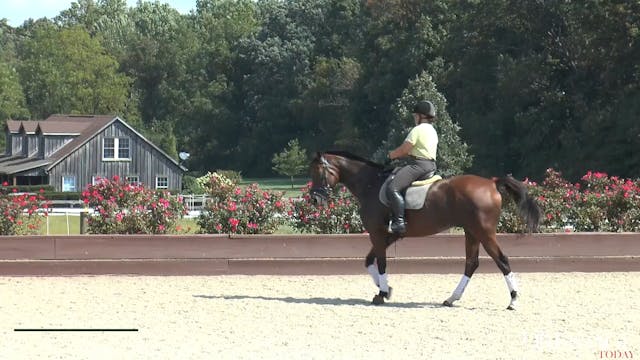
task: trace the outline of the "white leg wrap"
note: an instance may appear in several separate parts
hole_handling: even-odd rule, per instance
[[[510,296],[515,291],[517,294],[518,290],[518,285],[517,280],[514,273],[510,272],[509,274],[505,275],[505,279],[508,287],[509,288]],[[511,297],[510,306],[507,308],[512,310],[516,308],[517,301],[517,297]]]
[[[387,274],[386,273],[384,274],[380,274],[379,279],[379,287],[380,291],[387,292],[388,294],[389,290],[388,282],[387,278]]]
[[[510,272],[510,273],[504,276],[510,293],[513,291],[518,291],[518,285],[517,280],[514,273],[512,272]]]
[[[368,274],[369,273],[370,274],[372,278],[375,285],[379,287],[380,282],[379,278],[380,276],[377,265],[373,264],[372,264],[367,267]]]
[[[446,300],[451,304],[455,301],[459,300],[462,296],[470,280],[469,276],[463,275],[459,283],[456,288],[453,292],[451,296]]]

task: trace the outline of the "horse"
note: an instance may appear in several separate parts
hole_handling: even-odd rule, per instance
[[[386,269],[386,249],[393,243],[403,237],[418,237],[432,235],[454,227],[464,228],[466,258],[463,276],[449,298],[443,302],[443,306],[452,307],[455,301],[460,300],[470,279],[479,265],[479,248],[481,244],[503,274],[509,291],[510,302],[507,308],[514,311],[518,297],[518,284],[507,257],[502,251],[496,239],[497,226],[501,212],[503,193],[510,195],[518,205],[518,213],[523,219],[527,232],[536,232],[540,221],[540,208],[523,183],[509,175],[490,179],[474,175],[460,175],[440,180],[432,184],[427,194],[422,209],[406,210],[405,217],[407,224],[406,234],[400,235],[391,234],[387,229],[391,210],[378,199],[381,187],[391,171],[382,165],[344,151],[317,152],[309,166],[312,183],[309,192],[312,202],[322,205],[327,203],[329,191],[339,183],[343,184],[359,202],[360,216],[364,227],[368,233],[372,246],[365,258],[365,266],[379,291],[372,300],[373,305],[380,305],[391,298],[392,289],[388,284]]]

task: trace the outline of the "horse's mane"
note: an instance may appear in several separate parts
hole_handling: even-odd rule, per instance
[[[385,167],[382,165],[362,157],[351,153],[347,151],[335,150],[328,150],[330,151],[325,151],[324,154],[336,155],[339,156],[347,158],[353,160],[363,162],[372,167],[382,170],[384,170]]]

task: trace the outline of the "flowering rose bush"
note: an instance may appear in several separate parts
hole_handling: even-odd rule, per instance
[[[145,188],[142,184],[131,184],[121,180],[117,175],[110,179],[101,179],[94,185],[89,185],[82,193],[82,197],[85,204],[93,209],[94,213],[88,217],[88,232],[96,234],[164,234],[175,231],[177,220],[187,213],[186,207],[181,197],[172,196],[168,191],[160,192]]]
[[[290,208],[288,215],[292,226],[299,231],[309,233],[345,234],[352,233],[361,233],[365,231],[359,213],[359,207],[357,201],[353,196],[344,186],[337,188],[330,192],[328,201],[326,206],[316,206],[310,202],[310,198],[309,191],[311,187],[311,183],[309,183],[302,189],[303,195],[302,199],[290,200]]]
[[[46,210],[49,206],[47,201],[42,194],[45,190],[41,190],[39,194],[22,193],[18,193],[17,189],[9,187],[7,182],[4,182],[0,188],[0,211],[2,212],[0,218],[0,235],[17,235],[38,234],[44,218],[37,213],[41,209]],[[42,214],[47,217],[46,211]]]
[[[203,176],[196,179],[198,186],[205,190],[205,192],[217,200],[223,200],[230,196],[235,189],[238,185],[238,183],[226,177],[222,174],[217,172],[209,172]]]
[[[541,220],[542,230],[550,232],[561,231],[566,228],[571,228],[575,231],[596,232],[640,231],[640,182],[616,177],[610,177],[604,173],[591,171],[581,178],[581,182],[573,184],[563,179],[560,173],[548,168],[545,179],[541,185],[525,180],[531,194],[538,202],[543,212],[543,216]],[[520,231],[523,227],[512,202],[506,200],[498,229],[499,232],[513,232]]]
[[[203,233],[250,234],[264,234],[273,233],[284,221],[285,204],[283,200],[284,192],[273,192],[261,190],[257,184],[252,184],[243,189],[237,186],[230,191],[227,191],[227,182],[221,179],[220,175],[211,177],[211,199],[204,205],[203,210],[197,221]]]

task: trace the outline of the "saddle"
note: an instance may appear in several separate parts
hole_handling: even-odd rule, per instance
[[[433,184],[443,179],[440,175],[435,175],[433,172],[426,175],[423,179],[414,181],[406,191],[404,196],[405,200],[405,209],[421,209],[424,205],[427,194],[432,184]],[[388,185],[393,177],[393,174],[389,175],[381,187],[379,194],[379,200],[386,206],[391,206],[386,194]]]

